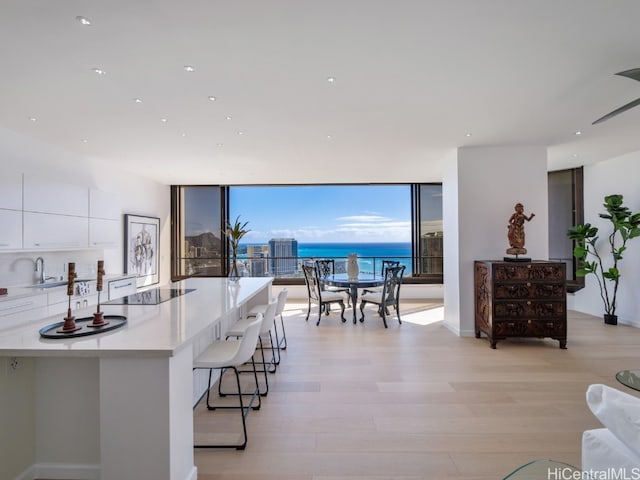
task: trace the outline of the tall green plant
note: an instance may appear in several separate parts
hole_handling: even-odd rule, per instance
[[[238,276],[237,263],[237,253],[240,241],[250,230],[246,228],[249,222],[240,222],[240,216],[237,216],[233,224],[227,221],[227,226],[222,232],[226,237],[230,244],[232,256],[231,271],[231,276]]]
[[[589,274],[593,274],[597,280],[606,315],[615,315],[617,291],[621,275],[617,263],[622,260],[628,241],[640,235],[640,213],[632,213],[630,209],[623,205],[623,196],[619,194],[604,196],[604,207],[607,213],[599,213],[600,217],[611,222],[612,231],[607,238],[607,249],[606,254],[611,256],[610,260],[605,258],[604,246],[598,244],[598,228],[588,223],[571,227],[568,231],[568,237],[576,243],[572,254],[581,262],[575,274],[579,277],[585,277]],[[608,262],[606,267],[604,262]]]

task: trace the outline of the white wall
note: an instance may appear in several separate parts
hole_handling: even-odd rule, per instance
[[[640,212],[640,151],[584,167],[584,193],[585,221],[599,228],[600,242],[611,232],[608,221],[599,218],[599,213],[606,212],[603,207],[604,197],[611,194],[623,194],[625,204],[634,212]],[[618,323],[631,324],[640,327],[640,256],[640,238],[636,238],[627,243],[627,250],[618,266],[621,276],[617,300]],[[573,295],[571,305],[575,310],[602,317],[604,309],[595,277],[591,275],[585,278],[586,287]]]
[[[114,169],[108,164],[59,150],[51,146],[39,143],[4,129],[0,129],[0,172],[14,172],[45,176],[59,182],[103,190],[114,194],[122,207],[122,213],[159,217],[161,224],[160,253],[160,283],[167,283],[170,279],[170,187]],[[0,358],[0,478],[15,478],[24,472],[36,459],[34,420],[37,407],[34,401],[35,377],[47,374],[40,369],[45,363],[35,362],[31,359],[19,359],[18,367],[14,370],[6,367],[10,359]],[[33,280],[34,259],[38,256],[43,256],[49,273],[54,274],[61,271],[64,264],[74,260],[79,273],[89,270],[100,259],[104,259],[107,273],[123,273],[124,252],[122,246],[114,249],[53,252],[42,251],[28,252],[0,253],[0,287],[27,283]],[[49,452],[38,451],[39,458],[48,458]],[[72,445],[67,447],[72,451],[83,445]],[[120,224],[122,238],[124,221]]]
[[[536,217],[525,225],[527,258],[548,260],[548,228],[547,155],[546,148],[541,146],[496,146],[460,148],[456,159],[450,160],[456,165],[449,165],[444,179],[443,192],[445,243],[445,319],[447,326],[460,335],[473,335],[474,328],[473,261],[478,260],[502,260],[509,245],[507,237],[507,224],[517,202],[523,203],[527,216],[534,212]],[[452,234],[457,228],[457,236]]]

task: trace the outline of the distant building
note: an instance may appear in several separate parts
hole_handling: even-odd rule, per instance
[[[269,245],[248,245],[247,250],[248,266],[252,277],[261,277],[269,275],[269,265],[268,261],[269,257]]]
[[[421,274],[443,274],[443,231],[427,233],[420,238],[420,252]]]
[[[278,239],[271,239],[269,242],[270,267],[270,274],[277,277],[292,275],[296,274],[298,266],[297,258],[298,256],[298,242],[293,238],[280,238]]]

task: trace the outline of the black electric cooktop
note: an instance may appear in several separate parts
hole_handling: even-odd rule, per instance
[[[110,304],[115,305],[155,305],[172,299],[193,291],[194,289],[159,288],[148,290],[112,300],[104,303],[106,305]]]

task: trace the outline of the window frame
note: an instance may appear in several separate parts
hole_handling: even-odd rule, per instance
[[[572,186],[572,203],[571,207],[572,217],[572,224],[566,228],[584,223],[584,179],[583,166],[579,167],[548,172],[548,177],[554,173],[567,172],[571,172]],[[576,272],[578,268],[578,261],[572,254],[571,271],[571,277],[567,276],[566,284],[567,292],[572,293],[580,290],[585,287],[585,281],[584,277],[577,277]],[[549,202],[549,208],[551,208],[551,202]],[[549,229],[551,234],[551,223]],[[575,247],[575,240],[572,245]]]
[[[288,184],[284,185],[274,184],[239,184],[235,185],[171,185],[171,281],[181,280],[189,277],[180,273],[180,263],[181,259],[178,255],[180,238],[178,229],[180,213],[182,209],[179,192],[181,188],[196,187],[217,187],[221,189],[220,217],[223,222],[220,226],[222,230],[229,220],[229,198],[230,188],[237,187],[278,187],[283,186],[292,187],[334,185],[340,186],[344,184]],[[410,284],[443,284],[443,274],[428,274],[414,273],[420,271],[420,244],[419,240],[420,230],[420,185],[443,185],[437,182],[412,184],[397,182],[399,183],[353,184],[348,185],[404,185],[410,187],[411,243],[411,247],[413,274],[403,278],[403,283]],[[228,242],[223,242],[222,253],[223,273],[220,277],[228,275],[230,252]],[[304,278],[280,277],[274,277],[274,285],[289,285],[304,284]]]

